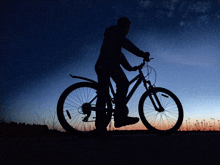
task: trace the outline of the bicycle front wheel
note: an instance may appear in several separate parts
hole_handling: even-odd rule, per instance
[[[139,103],[139,114],[141,119],[143,123],[148,129],[150,131],[152,131],[158,133],[172,133],[178,130],[182,123],[183,119],[183,109],[181,103],[177,97],[170,91],[164,88],[156,87],[156,88],[149,89],[151,90],[145,92],[142,96]],[[161,108],[159,108],[159,103],[161,106]]]
[[[72,133],[76,133],[89,132],[97,128],[95,127],[96,113],[96,109],[95,109],[97,98],[97,84],[93,83],[85,82],[80,82],[75,84],[74,84],[67,88],[61,95],[58,101],[57,108],[57,113],[58,119],[63,128],[68,132]],[[106,120],[107,118],[105,125],[107,127],[111,119],[112,113],[111,111],[107,111],[106,114]],[[110,100],[106,104],[107,108],[111,108],[111,105]]]

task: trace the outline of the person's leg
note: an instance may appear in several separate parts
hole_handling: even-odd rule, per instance
[[[119,127],[131,124],[134,124],[138,122],[139,120],[139,118],[133,117],[128,117],[128,109],[126,105],[126,98],[128,90],[129,84],[129,82],[125,74],[121,68],[119,67],[120,68],[115,68],[115,69],[111,74],[112,79],[113,79],[116,84],[117,92],[116,90],[115,103],[115,110],[114,114],[115,126],[116,128]]]
[[[103,126],[106,120],[106,112],[101,110],[104,109],[106,104],[106,99],[108,98],[109,92],[109,87],[110,77],[106,74],[104,70],[96,69],[96,71],[98,79],[99,87],[98,92],[98,96],[96,104],[96,109],[97,107],[98,111],[96,111],[96,121],[95,123],[96,129],[107,129],[104,127]]]
[[[129,82],[125,74],[121,68],[122,67],[117,67],[119,68],[115,68],[113,72],[112,70],[111,76],[113,80],[116,84],[116,90],[115,103],[116,115],[117,113],[119,114],[127,117],[128,111],[126,107],[126,98],[128,90],[129,84]]]

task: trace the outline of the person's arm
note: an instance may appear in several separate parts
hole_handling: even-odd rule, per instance
[[[133,71],[133,68],[129,63],[125,57],[123,53],[122,53],[120,57],[120,63],[125,69],[129,71]]]
[[[122,41],[124,41],[122,47],[126,49],[128,51],[136,55],[136,56],[146,58],[145,55],[146,57],[145,53],[138,48],[129,40],[125,37],[126,38]]]

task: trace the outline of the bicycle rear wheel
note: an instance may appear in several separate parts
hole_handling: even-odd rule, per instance
[[[72,85],[65,90],[61,95],[58,101],[57,108],[57,113],[58,119],[63,128],[68,132],[75,133],[80,133],[94,131],[92,130],[96,129],[95,125],[96,115],[96,109],[95,109],[97,98],[97,84],[93,83],[85,82],[81,82]],[[105,125],[107,127],[111,119],[112,113],[111,111],[107,111],[106,114],[106,120],[107,118]],[[111,104],[110,99],[108,103],[106,103],[106,107],[110,109],[111,108]]]
[[[178,130],[182,123],[183,119],[183,109],[181,103],[177,97],[170,91],[164,88],[162,88],[156,87],[158,88],[153,88],[148,91],[145,92],[142,96],[139,103],[139,114],[141,119],[143,123],[148,129],[150,131],[152,131],[158,133],[172,133]],[[161,111],[157,109],[155,109],[155,107],[152,102],[152,97],[158,108],[158,104],[154,96],[154,94],[156,94],[159,101],[162,107],[163,107]]]

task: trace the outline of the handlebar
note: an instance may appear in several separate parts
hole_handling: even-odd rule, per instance
[[[141,64],[145,64],[145,62],[149,62],[153,59],[155,58],[150,58],[148,59],[143,59],[143,63]]]
[[[145,62],[149,62],[153,59],[155,58],[149,58],[148,60],[144,59],[143,58],[143,62],[138,66],[137,65],[138,70],[141,70],[145,64]]]
[[[149,62],[153,59],[155,58],[150,58],[148,59],[143,59],[143,62],[138,66],[136,66],[136,70],[138,70],[140,75],[144,76],[145,81],[146,80],[149,80],[151,72],[153,71],[155,74],[155,79],[153,85],[154,87],[156,82],[156,77],[157,77],[155,69],[148,65],[148,61]],[[144,75],[142,71],[142,69],[144,66],[147,61],[147,73]]]

